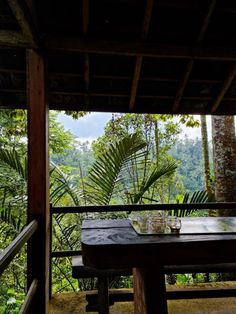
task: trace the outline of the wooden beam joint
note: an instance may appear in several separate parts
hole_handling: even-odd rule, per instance
[[[24,38],[31,43],[31,45],[35,48],[37,48],[38,44],[38,38],[35,25],[31,14],[28,6],[25,0],[7,0],[10,7],[17,21],[21,28]]]

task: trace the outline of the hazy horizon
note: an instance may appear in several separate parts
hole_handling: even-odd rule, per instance
[[[83,117],[78,119],[74,119],[70,116],[63,113],[59,113],[58,117],[58,121],[64,126],[66,130],[70,130],[80,141],[87,141],[91,142],[100,136],[104,134],[104,130],[106,123],[112,118],[112,113],[104,113],[92,112]],[[200,127],[196,127],[192,128],[188,127],[183,127],[182,136],[183,137],[187,136],[189,138],[200,138],[201,134]],[[207,115],[208,125],[209,140],[211,136],[211,129],[210,116]],[[199,119],[199,115],[195,117]]]

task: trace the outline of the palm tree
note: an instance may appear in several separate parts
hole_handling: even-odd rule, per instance
[[[143,202],[144,200],[143,196],[158,179],[165,175],[172,174],[177,167],[177,166],[174,162],[170,162],[162,166],[157,166],[156,163],[149,162],[149,171],[146,170],[148,152],[146,148],[147,145],[137,133],[134,133],[126,136],[121,140],[114,144],[111,144],[105,152],[99,155],[98,159],[92,166],[89,173],[87,183],[87,199],[91,204],[106,205],[110,203],[114,194],[116,194],[121,197],[125,195],[126,201],[133,204]],[[131,188],[129,177],[129,174],[132,174],[133,182],[135,188]],[[135,174],[133,174],[134,168],[134,164],[139,166],[138,167]],[[145,164],[145,168],[143,177],[141,172],[143,164]]]

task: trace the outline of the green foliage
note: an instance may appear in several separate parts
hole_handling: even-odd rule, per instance
[[[27,142],[26,137],[26,111],[18,110],[14,111],[8,110],[0,111],[0,128],[2,136],[0,142],[0,250],[4,249],[16,236],[21,230],[26,222],[27,194],[27,173],[26,146]],[[19,308],[25,295],[26,279],[25,275],[26,257],[26,253],[23,248],[20,253],[8,267],[7,271],[4,272],[1,277],[0,300],[0,313],[19,313]],[[56,114],[51,115],[50,139],[51,151],[63,154],[65,149],[69,149],[75,146],[72,134],[66,131],[56,120]],[[53,173],[54,179],[59,177],[56,170]],[[58,188],[59,184],[65,183],[57,180],[57,186],[55,183],[55,188]],[[73,240],[71,235],[70,241]],[[76,237],[78,243],[78,235]]]
[[[66,112],[65,110],[65,114],[72,117],[74,119],[78,119],[85,116],[85,115],[89,114],[88,112],[76,111],[71,111],[67,110]]]
[[[131,203],[135,204],[139,202],[142,198],[143,196],[151,187],[157,180],[166,175],[174,174],[173,173],[177,167],[176,163],[173,162],[166,165],[160,166],[162,167],[154,168],[154,169],[149,176],[143,178],[143,179],[138,192],[131,196]]]
[[[107,125],[105,135],[94,142],[92,150],[87,143],[83,144],[76,142],[72,134],[64,129],[61,124],[57,122],[57,113],[53,111],[50,115],[50,150],[52,161],[50,169],[50,199],[53,204],[60,205],[114,204],[163,202],[173,200],[176,194],[184,192],[180,176],[175,173],[177,166],[173,157],[169,155],[169,150],[176,142],[182,123],[194,125],[193,116],[187,116],[180,121],[171,115],[113,115],[113,119]],[[27,203],[26,184],[27,173],[26,168],[26,111],[5,111],[0,113],[1,137],[0,146],[0,249],[4,248],[18,233],[25,224]],[[115,213],[89,214],[64,214],[53,216],[53,241],[52,245],[54,251],[80,249],[80,240],[82,220],[89,217],[115,218],[126,214]],[[2,279],[0,302],[0,313],[17,313],[25,291],[25,250],[9,268],[10,275],[4,272]],[[73,291],[77,289],[77,280],[71,279],[71,258],[53,258],[53,292],[64,291]],[[124,287],[131,286],[130,278],[124,277],[114,280],[111,285]],[[82,290],[96,287],[96,280],[81,280],[78,287]],[[190,170],[196,164],[183,153],[183,155]],[[75,115],[74,112],[69,112],[75,119],[84,114]],[[190,174],[181,172],[182,178],[184,179]],[[194,188],[194,184],[189,183],[190,190]],[[189,143],[190,150],[193,143]]]
[[[191,194],[189,193],[185,193],[185,194],[181,196],[177,196],[176,201],[176,203],[192,203],[190,204],[197,203],[206,203],[215,201],[213,195],[208,195],[207,191],[195,191],[195,192]],[[168,214],[172,216],[183,217],[188,216],[198,210],[196,209],[173,209],[168,212]]]
[[[193,115],[178,115],[179,119],[180,119],[180,123],[184,124],[187,127],[191,127],[191,128],[195,127],[199,127],[200,125],[200,121],[196,119],[195,118]]]
[[[0,295],[4,297],[0,297],[0,313],[5,314],[18,314],[20,310],[20,308],[23,303],[25,296],[25,294],[17,291],[11,288],[12,289],[8,289],[6,288],[1,286],[0,291]]]
[[[144,194],[149,191],[156,181],[165,175],[172,174],[177,167],[174,162],[159,166],[154,163],[150,163],[147,158],[148,152],[143,150],[147,145],[136,132],[134,134],[126,136],[115,144],[111,144],[105,152],[97,156],[98,160],[93,164],[88,177],[87,185],[89,188],[87,191],[87,199],[90,203],[104,205],[110,203],[117,184],[119,187],[119,193],[125,193],[127,198],[126,201],[133,203],[142,202]],[[132,179],[135,186],[134,190],[129,186]],[[132,176],[135,172],[135,177],[129,178],[126,174],[130,172]],[[140,165],[144,171],[144,174],[140,172]]]
[[[103,147],[108,144],[113,143],[118,140],[131,133],[139,132],[145,142],[146,142],[148,151],[156,155],[157,158],[161,158],[169,150],[171,146],[175,143],[176,137],[180,132],[180,124],[172,119],[175,117],[172,115],[163,115],[145,114],[141,115],[133,114],[113,114],[113,118],[108,122],[106,126],[104,135],[97,139],[93,144],[93,148],[95,155],[102,150]]]
[[[58,113],[54,111],[50,111],[49,120],[49,145],[51,152],[63,154],[66,149],[71,149],[74,144],[75,140],[73,135],[70,131],[66,131],[63,125],[57,121],[57,119]]]
[[[197,190],[204,190],[204,177],[202,155],[202,151],[201,140],[197,138],[193,139],[183,138],[185,139],[178,140],[174,146],[170,149],[169,153],[174,159],[178,161],[179,166],[177,171],[183,181],[184,186],[188,192],[193,192]]]
[[[27,115],[25,110],[16,110],[8,109],[10,110],[2,109],[0,111],[0,121],[1,139],[0,141],[1,145],[8,143],[11,147],[16,145],[19,139],[26,136],[27,131],[26,126]]]
[[[144,153],[142,150],[146,147],[146,143],[140,138],[140,136],[136,133],[124,137],[121,141],[116,142],[116,144],[111,144],[107,150],[103,153],[98,156],[98,160],[96,160],[91,169],[88,178],[87,185],[90,189],[87,192],[87,199],[90,203],[95,204],[109,204],[114,191],[115,186],[118,181],[122,179],[118,177],[120,176],[122,171],[128,163],[132,162],[133,158],[140,158]]]
[[[27,176],[27,171],[25,159],[23,163],[22,160],[22,158],[16,149],[6,149],[0,148],[0,162],[4,164],[10,168],[10,169],[15,170],[15,171],[22,179],[26,180]]]
[[[67,197],[69,197],[74,205],[78,206],[80,204],[79,199],[78,197],[80,193],[77,187],[73,185],[74,184],[70,181],[70,177],[66,175],[63,171],[52,162],[51,161],[50,182],[50,200],[53,205],[55,205],[64,198],[64,205]],[[71,203],[70,200],[69,203]]]

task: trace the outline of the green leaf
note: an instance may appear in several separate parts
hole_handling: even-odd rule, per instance
[[[88,177],[87,186],[87,192],[86,190],[87,197],[92,204],[97,204],[102,205],[109,204],[116,185],[119,180],[121,173],[125,166],[129,163],[135,158],[137,158],[136,153],[138,153],[146,147],[146,144],[137,133],[133,133],[135,134],[130,134],[114,144],[111,144],[106,151],[98,156],[98,160],[94,163],[90,170]]]

